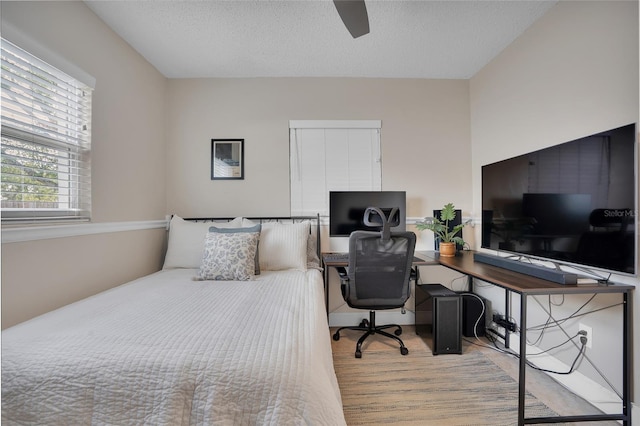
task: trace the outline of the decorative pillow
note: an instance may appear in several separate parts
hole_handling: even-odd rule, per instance
[[[253,224],[253,222],[247,223],[246,224],[243,220],[241,228],[220,228],[216,225],[217,226],[211,226],[209,229],[210,232],[256,232],[261,233],[261,224]],[[259,259],[259,254],[258,245],[256,245],[256,251],[254,261],[254,274],[259,276],[260,272]],[[224,229],[224,231],[221,230]]]
[[[322,269],[320,264],[320,260],[317,251],[317,237],[314,232],[310,232],[307,242],[307,269]]]
[[[255,256],[260,235],[260,226],[253,228],[219,229],[214,227],[206,236],[200,269],[196,277],[197,280],[220,280],[243,281],[253,279],[255,268]]]
[[[310,224],[307,222],[286,224],[274,222],[262,223],[262,230],[259,245],[260,258],[259,261],[261,270],[284,270],[288,269],[307,270],[307,244],[309,236]]]
[[[242,219],[238,217],[229,222],[196,222],[186,221],[175,214],[170,222],[168,245],[164,263],[163,269],[184,268],[192,268],[196,269],[200,267],[204,245],[204,241],[210,227],[215,224],[216,227],[223,228],[236,228],[241,226]]]

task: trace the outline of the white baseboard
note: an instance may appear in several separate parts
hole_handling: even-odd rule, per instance
[[[369,319],[369,312],[365,310],[358,312],[334,312],[329,314],[329,326],[332,327],[353,326],[357,325],[365,318]],[[392,311],[388,312],[382,311],[376,311],[376,324],[384,324],[391,323],[401,325],[413,325],[415,322],[415,317],[414,312],[408,311],[404,314],[398,311]]]
[[[622,412],[622,402],[616,393],[611,390],[606,388],[577,371],[567,375],[563,375],[546,373],[573,393],[584,399],[605,413],[610,414],[618,414]],[[552,356],[548,355],[543,355],[528,358],[539,367],[556,371],[568,371],[570,367]],[[535,353],[540,351],[538,348],[530,347],[526,351]]]

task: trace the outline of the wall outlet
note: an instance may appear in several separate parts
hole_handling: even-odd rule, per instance
[[[587,348],[592,348],[593,339],[592,328],[588,326],[581,323],[580,323],[577,330],[586,332],[585,336],[587,340],[586,345]],[[583,337],[582,335],[578,337]]]

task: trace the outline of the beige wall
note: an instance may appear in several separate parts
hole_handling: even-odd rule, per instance
[[[470,92],[472,149],[473,210],[481,210],[481,165],[623,125],[639,122],[638,23],[638,3],[627,1],[566,1],[559,3],[480,72],[470,80]],[[567,329],[576,333],[579,320],[593,327],[594,344],[588,355],[620,389],[621,327],[619,306],[616,315],[593,315],[564,323]],[[572,298],[553,308],[554,318],[561,318],[573,312],[586,299]],[[634,329],[634,364],[636,372],[640,371],[640,326]],[[600,297],[585,310],[595,309],[621,300]],[[546,319],[546,315],[540,310],[530,315],[529,324],[536,324]],[[625,276],[613,279],[637,285],[638,278]],[[584,373],[598,381],[597,374],[584,362]],[[566,351],[560,357],[569,364],[576,352]],[[549,347],[554,340],[554,334],[549,332],[542,346]],[[503,294],[493,294],[492,301],[499,306]],[[634,306],[640,306],[640,294],[635,291]],[[635,396],[640,395],[640,381],[635,382]],[[518,312],[519,300],[514,298],[514,312]],[[534,312],[537,304],[530,301],[529,305]],[[555,334],[557,340],[566,339],[564,335]]]
[[[1,23],[10,23],[21,32],[96,78],[96,86],[93,97],[92,148],[93,222],[141,221],[163,219],[165,214],[165,165],[166,155],[164,119],[166,79],[92,13],[83,2],[4,2],[0,3]],[[156,270],[161,266],[164,229],[150,231],[138,231],[19,243],[2,244],[2,328],[6,327],[62,305]]]
[[[2,244],[2,322],[3,328],[84,298],[160,269],[165,237],[165,230],[146,230],[133,233],[125,232],[117,232],[70,238],[60,238],[29,242]],[[37,262],[37,268],[32,262]]]
[[[290,214],[289,197],[289,120],[381,120],[382,172],[382,190],[406,190],[409,217],[431,216],[433,209],[441,208],[446,202],[453,202],[467,215],[471,214],[471,180],[468,80],[315,78],[258,78],[254,79],[190,79],[169,81],[168,101],[169,113],[167,198],[169,212],[185,216],[285,216]],[[210,142],[211,138],[245,138],[245,179],[240,181],[210,181]],[[332,272],[330,276],[330,312],[355,312],[341,299],[338,276]],[[430,232],[418,233],[420,249],[433,248],[433,237]],[[328,248],[328,230],[323,226],[323,247]],[[406,306],[414,306],[411,299]]]
[[[258,78],[254,79],[190,79],[169,81],[168,100],[169,115],[167,188],[169,212],[185,216],[220,215],[289,215],[289,120],[348,120],[371,119],[382,120],[382,189],[387,190],[407,190],[408,216],[423,216],[451,200],[468,215],[471,207],[470,178],[470,149],[468,81],[458,80],[369,79],[330,78]],[[240,181],[210,181],[210,142],[211,138],[245,138],[245,179]]]

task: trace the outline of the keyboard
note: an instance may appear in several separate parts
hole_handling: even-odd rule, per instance
[[[349,253],[327,253],[329,254],[324,254],[323,257],[324,261],[328,263],[335,263],[333,262],[339,263],[341,262],[348,263],[349,259]]]
[[[323,255],[323,258],[326,263],[349,263],[349,253],[328,253]],[[413,258],[413,263],[419,263],[424,262],[424,260],[415,256]]]

